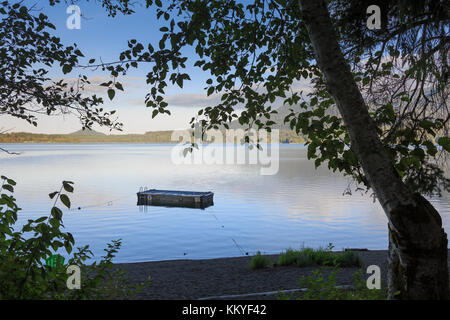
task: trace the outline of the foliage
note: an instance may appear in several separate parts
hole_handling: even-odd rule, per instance
[[[80,76],[73,81],[51,79],[48,75],[50,68],[60,67],[64,74],[70,73],[75,66],[79,64],[79,59],[84,56],[76,44],[72,46],[64,46],[59,38],[50,34],[56,28],[43,13],[35,15],[36,10],[33,6],[28,7],[23,1],[12,4],[8,1],[0,1],[0,115],[7,115],[22,119],[37,127],[37,114],[47,115],[70,114],[76,115],[84,128],[90,128],[94,123],[114,129],[121,130],[121,124],[114,119],[114,111],[106,112],[99,106],[103,103],[103,99],[95,95],[87,97],[82,94],[83,90],[90,82],[86,76]]]
[[[360,258],[354,251],[336,252],[331,251],[333,247],[331,244],[326,248],[313,249],[311,248],[303,248],[299,250],[294,250],[290,248],[283,252],[279,256],[278,265],[284,266],[295,265],[299,267],[314,266],[329,266],[352,267],[361,267],[362,263]]]
[[[299,283],[299,288],[307,290],[301,290],[293,294],[287,294],[285,293],[279,294],[277,298],[281,300],[289,300],[293,299],[302,300],[383,300],[387,299],[386,287],[382,285],[381,289],[368,289],[364,280],[362,270],[360,270],[354,274],[353,285],[349,287],[337,286],[336,276],[339,270],[337,267],[332,269],[324,269],[314,270],[310,276],[301,276]],[[328,275],[324,275],[325,271],[330,271]]]
[[[0,204],[0,299],[106,299],[131,297],[149,283],[130,286],[124,272],[114,267],[112,261],[121,244],[120,240],[112,241],[105,250],[106,254],[99,263],[95,262],[91,265],[84,264],[86,260],[93,256],[88,246],[80,247],[72,253],[75,241],[71,233],[62,231],[63,226],[62,219],[63,211],[55,205],[59,202],[69,208],[71,204],[67,193],[73,192],[73,183],[69,181],[63,181],[60,190],[50,193],[49,197],[55,201],[48,217],[44,216],[37,219],[30,219],[21,228],[19,232],[15,230],[19,209],[13,196],[15,181],[1,175]],[[80,266],[81,272],[81,290],[68,290],[66,286],[67,275],[66,268],[70,265]],[[62,266],[50,267],[45,264],[46,258],[56,253],[61,248],[65,250],[69,256],[67,264]]]
[[[261,255],[261,253],[259,250],[252,258],[250,264],[250,269],[252,270],[261,269],[266,267],[271,264],[271,260],[269,257]]]
[[[371,187],[353,150],[347,130],[336,108],[335,102],[326,89],[321,71],[317,67],[309,38],[297,1],[259,0],[248,2],[239,1],[203,0],[196,1],[176,0],[167,2],[148,0],[144,4],[156,7],[157,18],[167,23],[160,29],[162,36],[157,45],[130,40],[127,49],[120,54],[120,63],[102,65],[113,76],[126,73],[129,68],[137,68],[144,62],[153,64],[146,77],[150,88],[146,100],[147,107],[153,108],[153,116],[169,113],[168,104],[164,99],[165,89],[171,84],[181,87],[191,77],[182,71],[188,63],[184,48],[192,48],[197,56],[189,62],[209,75],[205,80],[205,91],[208,96],[217,95],[222,99],[219,104],[201,109],[191,121],[192,127],[199,123],[204,131],[221,126],[227,127],[234,119],[247,128],[263,128],[270,130],[279,105],[300,106],[300,111],[292,110],[285,118],[291,129],[308,137],[308,158],[315,161],[316,166],[324,164],[354,178],[358,189]],[[417,2],[403,1],[349,1],[333,0],[328,2],[330,14],[336,27],[338,40],[367,104],[382,141],[389,153],[398,174],[412,191],[429,195],[440,194],[442,190],[450,190],[450,180],[445,177],[442,166],[450,150],[448,134],[448,88],[449,14],[443,2],[427,0]],[[383,9],[383,29],[373,32],[366,28],[367,6],[376,3]],[[112,16],[118,13],[133,14],[132,4],[123,0],[103,0],[102,4]],[[300,83],[313,83],[314,91],[305,96],[299,88]],[[246,135],[245,139],[248,143],[252,137]]]
[[[95,59],[91,59],[88,65],[80,65],[78,60],[83,54],[75,47],[64,47],[45,30],[53,28],[44,14],[34,18],[25,5],[12,6],[3,1],[3,18],[0,30],[6,40],[21,35],[24,46],[10,47],[8,40],[1,43],[3,67],[8,74],[19,68],[13,88],[20,88],[25,84],[36,88],[35,92],[51,96],[40,97],[47,112],[54,112],[56,106],[77,104],[81,98],[59,97],[64,90],[56,83],[42,91],[45,70],[39,69],[32,78],[19,78],[33,65],[26,61],[61,64],[63,71],[68,72],[77,66],[99,68],[110,73],[114,80],[104,83],[112,100],[115,90],[124,90],[115,78],[145,63],[154,65],[147,74],[147,83],[150,87],[145,100],[147,106],[153,109],[152,117],[170,112],[164,97],[166,88],[171,84],[181,87],[191,77],[182,70],[189,64],[184,48],[192,47],[196,55],[190,63],[211,75],[204,80],[207,95],[218,95],[222,99],[219,104],[201,109],[191,121],[192,127],[200,123],[203,133],[210,129],[228,126],[234,120],[246,128],[272,128],[279,104],[287,106],[300,106],[301,111],[293,110],[283,120],[297,133],[307,137],[308,158],[314,160],[316,166],[324,164],[354,178],[358,187],[370,188],[359,159],[355,156],[347,130],[336,108],[335,102],[326,90],[321,72],[315,63],[314,55],[297,1],[257,0],[250,2],[212,0],[187,1],[183,0],[161,1],[145,0],[145,7],[155,6],[157,18],[167,23],[160,30],[162,37],[157,44],[143,43],[131,38],[127,49],[120,53],[118,61],[95,64]],[[391,157],[397,173],[412,191],[429,195],[440,194],[442,190],[450,190],[450,180],[445,177],[442,167],[450,150],[448,131],[448,77],[449,71],[447,54],[450,48],[447,8],[440,2],[424,0],[418,2],[398,1],[351,1],[331,0],[329,10],[337,31],[341,47],[364,96],[372,118],[377,126],[380,138]],[[113,18],[118,12],[129,16],[135,13],[134,4],[126,0],[101,0],[101,4]],[[382,8],[383,28],[377,32],[369,30],[364,26],[367,18],[366,9],[369,4],[377,4]],[[84,125],[89,126],[93,121],[109,125],[90,106],[101,102],[93,98],[82,103],[85,113]],[[20,105],[23,101],[12,101],[3,110],[34,122],[33,118]],[[297,88],[301,82],[313,84],[315,90],[306,96]],[[21,29],[15,30],[13,22],[31,27],[26,33]],[[26,59],[14,60],[15,55],[8,55],[9,50]],[[244,142],[259,143],[246,134]],[[30,51],[25,45],[43,44]],[[57,95],[63,104],[52,101]],[[62,1],[50,0],[51,6]],[[87,79],[80,77],[81,84]]]
[[[426,0],[414,2],[402,1],[350,1],[332,0],[328,6],[338,32],[341,47],[352,70],[356,81],[368,107],[370,115],[377,127],[379,136],[392,159],[396,171],[412,192],[419,192],[426,195],[440,195],[442,191],[450,189],[450,180],[446,178],[443,169],[450,149],[448,145],[448,122],[450,118],[447,106],[449,97],[448,76],[448,52],[450,48],[448,24],[450,17],[443,2]],[[320,76],[315,79],[315,90],[310,96],[310,103],[304,103],[305,112],[300,115],[310,120],[298,120],[303,131],[310,131],[309,157],[315,160],[316,166],[326,162],[331,169],[341,171],[353,177],[357,183],[370,187],[359,162],[354,155],[349,137],[336,112],[334,102],[329,95],[323,82],[323,78]],[[367,15],[366,8],[372,4],[380,5],[383,21],[381,30],[369,30],[366,26]],[[315,116],[319,117],[316,127],[304,124],[313,121]]]
[[[297,257],[299,252],[294,250],[290,248],[283,252],[279,255],[278,264],[278,265],[282,266],[293,265],[296,263]]]

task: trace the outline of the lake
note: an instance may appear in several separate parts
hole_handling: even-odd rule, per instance
[[[388,244],[387,233],[387,220],[379,204],[368,195],[354,192],[351,196],[343,194],[350,182],[349,178],[330,172],[326,167],[314,168],[314,163],[306,159],[306,148],[301,145],[280,145],[279,172],[274,175],[262,175],[258,164],[176,164],[171,160],[172,144],[8,144],[5,148],[22,153],[16,157],[0,152],[0,173],[17,181],[15,196],[22,210],[19,214],[20,223],[32,218],[48,215],[53,204],[48,194],[59,189],[63,180],[73,181],[75,190],[71,195],[72,209],[63,209],[65,230],[74,234],[77,246],[89,244],[96,257],[101,257],[108,241],[121,238],[123,243],[115,262],[134,262],[177,259],[196,259],[241,256],[258,252],[277,253],[287,248],[324,247],[331,243],[338,249],[350,247],[374,249],[386,249]],[[136,192],[145,185],[149,188],[214,192],[214,206],[204,209],[153,207],[138,207]],[[450,231],[450,196],[447,192],[442,198],[430,199],[441,215],[446,231]]]

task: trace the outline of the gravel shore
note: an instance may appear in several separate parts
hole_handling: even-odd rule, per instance
[[[125,269],[129,278],[132,283],[145,281],[147,277],[151,276],[152,284],[139,294],[137,299],[196,299],[217,296],[243,294],[291,289],[298,288],[297,284],[300,276],[309,274],[317,268],[311,267],[300,268],[291,266],[275,267],[269,267],[257,270],[249,270],[251,257],[245,257],[224,258],[201,260],[178,260],[132,263],[115,264]],[[385,276],[387,251],[363,251],[359,253],[365,265],[375,264],[380,266],[383,275]],[[359,269],[355,268],[344,268],[338,275],[338,284],[350,284],[353,280],[352,276]],[[274,262],[278,260],[278,255],[268,255]]]
[[[235,295],[293,289],[298,288],[299,276],[308,275],[317,268],[313,267],[269,267],[257,270],[249,270],[251,257],[238,257],[236,258],[225,258],[201,260],[178,260],[117,264],[116,265],[124,268],[132,283],[143,282],[150,275],[153,283],[137,296],[137,299],[197,299],[229,295]],[[371,250],[358,252],[364,264],[363,271],[370,265],[378,265],[381,269],[382,281],[386,281],[387,269],[387,250]],[[356,268],[342,268],[336,277],[339,285],[351,284],[353,280],[353,274],[359,270]],[[276,298],[272,295],[259,297],[256,299],[272,299]],[[278,260],[278,255],[268,255],[274,262]]]

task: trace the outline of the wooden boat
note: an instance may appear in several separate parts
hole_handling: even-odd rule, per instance
[[[178,207],[205,208],[213,205],[213,199],[214,193],[210,191],[206,192],[184,191],[164,190],[150,189],[148,190],[144,190],[137,193],[138,200],[137,205],[165,206],[172,207]]]

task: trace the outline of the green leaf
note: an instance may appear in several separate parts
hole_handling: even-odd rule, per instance
[[[74,184],[73,182],[69,181],[63,181],[63,187],[65,191],[72,193],[74,189],[72,185],[73,184]]]
[[[64,65],[62,69],[63,73],[66,74],[70,72],[71,72],[72,68],[70,65]]]
[[[61,202],[68,208],[70,208],[71,205],[70,200],[68,196],[64,194],[61,194],[60,197]]]
[[[176,82],[180,88],[183,88],[183,79],[180,77],[178,77],[176,81]]]
[[[49,219],[49,222],[51,226],[55,228],[59,228],[61,223],[60,224],[60,220],[58,219],[53,218]]]
[[[431,156],[435,156],[438,150],[437,149],[435,145],[430,141],[426,141],[422,144],[427,147],[427,153],[431,155]]]
[[[40,223],[46,220],[48,218],[44,216],[45,217],[41,217],[35,220],[34,222],[36,223]]]
[[[110,100],[114,100],[113,99],[115,95],[115,90],[111,88],[109,89],[108,89],[107,93]]]
[[[118,90],[124,91],[122,84],[118,82],[117,83],[116,81],[115,86]]]
[[[67,253],[70,254],[72,250],[72,246],[69,242],[65,242],[64,245],[65,248]]]
[[[108,81],[110,82],[106,82],[99,84],[99,86],[103,86],[108,87],[111,83],[112,85],[112,81]]]
[[[316,149],[316,145],[313,141],[312,143],[308,145],[307,154],[307,158],[309,159],[314,158],[316,157],[315,153]]]
[[[162,38],[159,42],[159,47],[161,50],[165,48],[165,40],[163,39]]]
[[[49,196],[52,200],[58,193],[58,191],[56,191],[51,193],[50,192]]]
[[[14,192],[13,186],[6,184],[7,185],[3,185],[3,189],[5,189],[11,192]]]
[[[440,137],[437,142],[440,146],[442,146],[445,151],[450,152],[450,137]]]
[[[423,120],[418,124],[423,128],[428,129],[433,127],[434,125],[435,124],[431,121],[425,119]]]
[[[56,219],[61,220],[62,218],[62,212],[59,208],[55,207],[54,206],[51,210],[51,215]]]
[[[315,166],[316,168],[319,167],[322,161],[322,159],[318,158],[317,158],[314,163],[315,163]]]
[[[71,233],[67,233],[68,242],[69,240],[72,244],[73,243],[75,242],[72,234]]]

